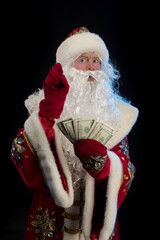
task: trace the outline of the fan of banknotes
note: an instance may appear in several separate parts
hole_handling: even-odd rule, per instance
[[[99,122],[93,119],[74,119],[70,118],[65,120],[57,122],[57,124],[61,132],[67,137],[70,142],[74,144],[77,140],[84,139],[94,139],[100,142],[105,145],[110,139],[113,135],[115,131],[113,128],[108,125],[104,123]]]

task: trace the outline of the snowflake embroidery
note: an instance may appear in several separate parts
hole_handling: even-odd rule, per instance
[[[35,227],[35,231],[38,236],[39,236],[41,240],[46,240],[49,236],[49,238],[53,238],[53,234],[56,229],[55,223],[56,219],[54,218],[50,218],[48,209],[47,208],[44,212],[44,213],[37,214],[36,216],[36,220],[32,221],[31,224],[31,225]]]

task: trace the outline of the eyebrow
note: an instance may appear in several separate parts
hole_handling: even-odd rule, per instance
[[[81,57],[85,58],[88,58],[88,56],[82,55],[77,58],[83,58]]]
[[[76,59],[83,58],[89,58],[89,56],[83,55],[80,56]],[[92,57],[96,59],[100,61],[101,61],[99,57],[97,56]]]

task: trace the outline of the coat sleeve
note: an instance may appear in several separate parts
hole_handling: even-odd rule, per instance
[[[37,111],[29,116],[29,118],[25,121],[24,128],[19,131],[16,138],[13,142],[11,153],[11,157],[14,163],[22,177],[27,186],[35,191],[39,191],[43,194],[50,194],[54,199],[57,205],[61,207],[68,207],[72,205],[73,201],[73,191],[71,175],[65,159],[61,160],[58,155],[55,143],[55,137],[54,135],[50,143],[39,118]]]
[[[27,187],[35,191],[39,191],[45,194],[50,195],[49,191],[45,182],[44,179],[39,163],[36,153],[34,149],[28,139],[26,134],[24,130],[24,128],[23,128],[21,129],[20,129],[17,135],[12,144],[11,153],[11,158],[13,162],[20,174]]]

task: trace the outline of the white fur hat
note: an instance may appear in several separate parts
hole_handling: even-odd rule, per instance
[[[92,52],[96,53],[98,55],[102,62],[108,62],[109,56],[108,50],[104,42],[100,37],[100,36],[94,33],[89,32],[88,28],[83,27],[79,27],[81,28],[77,28],[71,32],[67,38],[61,43],[57,50],[56,55],[56,62],[60,62],[63,66],[65,64],[72,59],[73,59],[73,61],[83,53]]]

